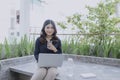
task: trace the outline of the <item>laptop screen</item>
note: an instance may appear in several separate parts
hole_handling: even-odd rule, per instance
[[[38,63],[38,67],[58,67],[62,66],[63,60],[64,60],[64,56],[61,54],[55,54],[53,53],[49,54],[45,53],[47,54],[43,53],[45,54],[40,53],[39,56]]]

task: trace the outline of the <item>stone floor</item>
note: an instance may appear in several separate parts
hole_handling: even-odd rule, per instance
[[[59,73],[60,77],[60,80],[120,80],[120,68],[118,67],[116,67],[104,65],[90,63],[76,62],[64,61],[62,67],[59,67],[58,70],[60,74]],[[33,62],[34,63],[23,64],[25,65],[20,65],[16,67],[18,71],[21,71],[21,73],[29,75],[32,75],[35,71],[37,67],[35,63]],[[83,73],[85,76],[82,76]],[[16,68],[14,67],[13,67],[14,69]],[[88,77],[85,77],[86,76]]]
[[[71,65],[66,61],[66,63],[65,61],[62,67],[58,69],[61,73],[60,77],[61,76],[65,76],[61,78],[64,78],[60,80],[69,80],[67,79],[72,80],[120,80],[120,68],[116,67],[109,66],[96,64],[87,63],[75,62],[73,66],[69,66]],[[82,76],[83,73],[85,76]]]

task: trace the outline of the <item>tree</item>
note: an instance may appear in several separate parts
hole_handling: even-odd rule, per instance
[[[88,40],[88,42],[93,44],[95,45],[94,47],[94,51],[95,55],[106,56],[108,56],[110,54],[112,45],[114,41],[111,39],[114,38],[116,39],[116,36],[110,36],[110,34],[116,33],[120,32],[120,29],[117,24],[120,23],[120,18],[115,15],[116,13],[116,6],[120,1],[120,0],[107,0],[104,2],[100,1],[96,7],[94,7],[86,6],[86,7],[88,11],[88,13],[87,17],[83,19],[84,18],[82,17],[86,15],[82,15],[77,13],[78,14],[74,14],[71,16],[67,17],[67,21],[64,23],[59,22],[58,25],[63,26],[65,27],[63,28],[68,28],[67,25],[71,24],[72,26],[77,28],[78,30],[79,28],[79,32],[77,33],[87,33],[92,34],[86,37],[83,37]],[[103,53],[102,55],[100,54]]]

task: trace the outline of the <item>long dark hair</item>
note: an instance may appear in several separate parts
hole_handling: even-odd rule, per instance
[[[48,19],[48,20],[45,21],[41,30],[40,38],[40,42],[44,44],[46,41],[46,37],[47,35],[45,31],[45,27],[49,24],[51,24],[53,26],[54,32],[52,35],[52,40],[54,44],[58,39],[57,35],[56,37],[57,32],[55,24],[53,20]]]

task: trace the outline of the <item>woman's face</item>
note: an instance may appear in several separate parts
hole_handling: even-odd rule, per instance
[[[54,32],[54,28],[52,24],[49,24],[45,26],[45,32],[47,35],[48,36],[52,36],[52,35]]]

